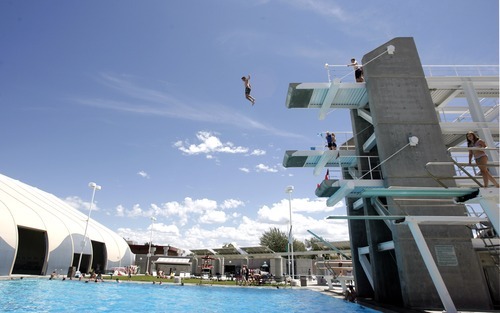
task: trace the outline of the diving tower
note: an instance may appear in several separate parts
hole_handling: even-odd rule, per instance
[[[467,74],[461,75],[454,65],[450,73],[436,77],[436,72],[446,70],[437,65],[435,69],[422,66],[413,38],[396,38],[364,55],[362,59],[365,83],[351,83],[346,75],[321,83],[290,83],[286,98],[286,107],[290,109],[318,109],[320,120],[328,117],[328,113],[336,109],[350,109],[353,137],[344,143],[337,142],[337,150],[286,150],[283,161],[283,167],[305,167],[313,169],[313,175],[319,175],[327,169],[336,169],[340,175],[334,178],[327,177],[318,184],[314,195],[327,198],[327,205],[332,206],[344,199],[346,203],[351,245],[355,281],[360,297],[374,298],[377,302],[409,308],[443,308],[448,312],[459,310],[487,310],[500,306],[499,246],[490,245],[485,255],[486,243],[479,249],[471,228],[487,224],[498,232],[500,222],[498,188],[483,188],[481,176],[466,163],[468,150],[463,151],[466,132],[473,130],[491,147],[498,147],[499,133],[499,89],[498,66],[478,66],[478,71],[466,65]],[[498,148],[486,151],[494,176],[498,177]],[[479,202],[486,215],[480,218],[467,216],[469,206]],[[496,258],[488,259],[490,254],[496,254]]]

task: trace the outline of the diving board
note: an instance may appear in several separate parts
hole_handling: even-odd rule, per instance
[[[381,189],[384,185],[384,181],[380,179],[364,179],[362,180],[338,180],[330,183],[328,188],[334,192],[331,195],[327,200],[327,206],[333,206],[344,198],[348,197],[355,198],[360,198],[362,193],[369,189],[376,188]],[[327,195],[327,190],[323,192]]]
[[[365,107],[368,103],[368,97],[365,85],[365,83],[339,83],[337,80],[332,83],[290,83],[289,86],[286,101],[287,108],[321,108],[323,107],[329,109],[336,108],[355,109]]]
[[[456,216],[418,216],[392,215],[388,216],[368,215],[357,215],[355,216],[329,216],[325,219],[357,220],[393,220],[395,224],[407,224],[410,222],[415,222],[419,224],[428,225],[471,225],[490,221],[484,217]]]
[[[307,230],[307,232],[308,232],[323,243],[327,246],[334,250],[335,251],[340,255],[341,255],[346,258],[346,259],[351,260],[351,257],[350,257],[345,254],[340,250],[329,242],[325,240],[321,237],[312,232],[313,231]]]
[[[408,197],[441,198],[448,198],[461,197],[478,193],[478,188],[473,188],[457,187],[453,188],[435,187],[417,187],[393,186],[386,188],[384,186],[384,181],[376,179],[368,180],[332,180],[324,182],[317,189],[317,196],[323,195],[330,197],[327,201],[327,206],[333,206],[344,198],[360,198],[383,197]]]
[[[364,190],[360,193],[360,197],[375,197],[379,196],[402,197],[417,197],[438,198],[442,198],[459,197],[471,194],[478,192],[478,188],[470,188],[456,187],[452,188],[438,187],[408,187],[404,186],[400,187],[392,186],[388,188],[372,188]]]
[[[357,164],[357,158],[355,150],[287,150],[284,155],[283,164],[284,168],[315,167],[314,174],[319,175],[323,167],[350,167]]]

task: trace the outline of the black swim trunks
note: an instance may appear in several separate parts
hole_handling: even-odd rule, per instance
[[[355,78],[357,79],[361,78],[361,77],[363,74],[363,70],[360,68],[359,68],[355,70]]]
[[[245,90],[245,95],[249,95],[251,91],[251,88],[246,87]]]

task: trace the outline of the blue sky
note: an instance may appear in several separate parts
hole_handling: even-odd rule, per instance
[[[323,146],[323,139],[317,134],[329,130],[339,134],[351,131],[349,111],[337,110],[320,121],[316,110],[289,110],[284,106],[288,84],[294,82],[326,82],[328,78],[323,64],[347,64],[352,56],[360,60],[363,55],[395,37],[414,37],[423,65],[472,64],[498,64],[499,46],[499,9],[497,0],[472,1],[464,0],[409,1],[263,0],[110,1],[5,1],[0,1],[0,173],[55,194],[87,214],[92,190],[87,186],[92,180],[100,185],[92,217],[126,238],[141,243],[149,242],[152,214],[157,218],[154,226],[153,244],[167,244],[186,249],[217,247],[233,241],[240,246],[258,245],[260,234],[274,226],[286,231],[289,215],[287,185],[295,186],[292,198],[294,232],[297,239],[309,238],[308,229],[329,240],[348,240],[347,227],[343,221],[324,221],[325,216],[345,214],[344,206],[326,207],[326,199],[315,198],[314,189],[323,177],[313,175],[311,169],[286,169],[281,166],[285,150]],[[252,94],[257,100],[254,107],[245,99],[241,76],[251,74]]]

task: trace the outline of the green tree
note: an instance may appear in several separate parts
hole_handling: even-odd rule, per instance
[[[265,246],[276,252],[287,252],[288,238],[287,234],[275,227],[269,229],[269,231],[263,233],[263,234],[260,238],[260,245]],[[293,245],[294,251],[306,251],[306,247],[304,243],[293,238]]]
[[[294,238],[293,243],[294,252],[297,252],[306,251],[306,247],[304,243],[301,241],[295,239]]]
[[[260,246],[266,246],[272,250],[276,252],[286,252],[287,248],[288,239],[286,234],[277,228],[275,227],[269,229],[269,231],[264,232],[260,238]]]

